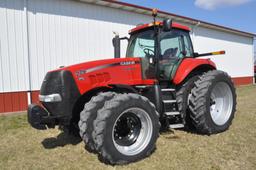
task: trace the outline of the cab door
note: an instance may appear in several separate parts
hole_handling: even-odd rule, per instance
[[[192,57],[193,55],[193,49],[189,34],[189,32],[181,30],[175,29],[170,30],[172,31],[166,32],[161,32],[159,36],[159,44],[160,48],[159,61],[159,72],[158,70],[160,80],[172,80],[180,64],[185,57]]]

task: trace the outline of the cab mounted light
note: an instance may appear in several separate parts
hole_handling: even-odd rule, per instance
[[[153,17],[157,17],[158,10],[155,8],[153,9],[152,10],[152,15]]]
[[[153,23],[155,27],[156,24],[156,19],[158,11],[155,7],[154,9],[152,9]]]

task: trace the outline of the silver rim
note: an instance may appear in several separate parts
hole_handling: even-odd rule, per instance
[[[232,92],[230,87],[227,83],[223,82],[220,82],[216,84],[212,90],[211,94],[210,103],[210,114],[212,119],[214,123],[220,126],[225,124],[229,119],[231,115],[233,107],[233,97]]]
[[[143,151],[148,145],[151,139],[153,131],[153,125],[150,117],[147,112],[142,109],[138,108],[129,108],[120,114],[119,116],[116,120],[112,131],[112,139],[114,143],[114,145],[119,152],[125,155],[130,156],[136,155]],[[136,137],[133,142],[127,145],[119,144],[121,143],[117,141],[116,133],[117,135],[116,128],[117,124],[118,126],[118,121],[121,121],[119,120],[123,118],[121,117],[128,114],[130,114],[131,118],[133,117],[137,117],[138,122],[139,120],[139,125],[137,128],[137,133]],[[126,116],[128,120],[129,122],[129,116]],[[129,133],[127,135],[134,135]]]

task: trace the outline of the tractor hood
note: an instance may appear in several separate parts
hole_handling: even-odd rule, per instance
[[[115,59],[108,59],[86,62],[82,63],[61,68],[49,72],[49,73],[53,72],[57,72],[66,71],[71,72],[72,76],[76,83],[81,94],[91,89],[99,87],[106,87],[110,84],[124,84],[128,85],[137,84],[142,84],[141,63],[140,65],[141,59],[139,58],[117,58]]]
[[[63,70],[67,70],[73,72],[74,72],[75,70],[76,74],[81,74],[78,72],[85,71],[87,73],[98,70],[103,69],[109,67],[111,67],[121,65],[129,65],[133,64],[138,63],[140,62],[140,58],[119,58],[115,59],[107,59],[91,61],[78,64],[68,66],[64,67],[54,70],[53,71]]]

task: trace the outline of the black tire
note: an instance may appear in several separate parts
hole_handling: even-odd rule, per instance
[[[160,124],[159,119],[159,115],[154,106],[147,98],[136,94],[128,93],[130,94],[123,94],[117,95],[111,100],[105,103],[104,107],[98,111],[97,116],[94,122],[94,126],[93,137],[99,156],[100,160],[106,163],[113,164],[125,164],[136,161],[140,160],[150,155],[154,150],[156,141],[159,135]],[[114,139],[115,129],[118,120],[126,113],[126,110],[128,115],[129,113],[126,109],[133,109],[135,108],[140,110],[150,119],[147,123],[151,124],[150,128],[144,128],[143,131],[140,128],[139,135],[144,134],[149,134],[147,139],[148,139],[142,150],[136,154],[132,155],[128,155],[123,153],[117,149],[116,144],[116,140]],[[145,140],[138,140],[137,141],[138,137],[134,143]],[[127,146],[129,147],[131,146],[135,143]],[[148,129],[150,129],[151,132],[149,133]]]
[[[97,111],[103,107],[105,102],[113,98],[116,94],[117,93],[111,92],[106,92],[104,93],[100,93],[96,96],[92,97],[90,101],[89,102],[85,104],[84,109],[81,111],[80,116],[80,120],[78,124],[79,126],[80,131],[80,135],[83,140],[85,143],[85,147],[89,152],[93,152],[95,151],[95,147],[94,142],[92,138],[93,125],[93,121],[95,120],[97,115]]]
[[[222,132],[228,129],[231,124],[234,117],[234,114],[236,110],[236,94],[234,86],[230,76],[226,73],[222,71],[214,70],[205,73],[195,82],[195,86],[192,90],[192,94],[189,101],[189,106],[192,114],[190,116],[195,127],[198,133],[204,134],[208,134],[208,135]],[[230,96],[230,110],[229,108],[230,114],[224,118],[227,119],[221,124],[217,124],[211,115],[210,109],[212,104],[211,103],[212,101],[211,96],[213,89],[217,87],[217,84],[222,84],[226,85],[223,87],[227,87],[230,95],[232,98]],[[223,96],[229,95],[227,91]],[[218,108],[216,112],[219,112]],[[223,113],[228,113],[226,112],[223,111]],[[224,101],[224,96],[223,98]]]
[[[79,130],[77,124],[76,126],[71,123],[70,125],[64,126],[59,127],[60,131],[61,130],[66,134],[70,136],[77,137],[81,138],[80,137]]]
[[[191,77],[181,85],[178,89],[176,93],[176,99],[178,107],[178,109],[182,116],[185,121],[185,129],[190,130],[192,130],[196,127],[194,127],[191,119],[190,118],[191,111],[190,110],[188,106],[188,97],[191,92],[191,91],[194,86],[196,80],[198,80],[199,76],[200,75],[193,75],[195,76]]]

